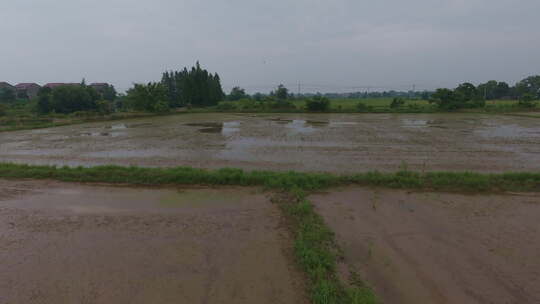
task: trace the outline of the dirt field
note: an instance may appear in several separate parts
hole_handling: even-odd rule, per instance
[[[232,167],[250,169],[317,171],[344,173],[370,170],[393,171],[399,170],[405,162],[411,170],[438,170],[492,172],[519,171],[540,171],[540,119],[534,117],[472,114],[444,114],[274,114],[262,115],[242,114],[193,114],[78,125],[47,129],[0,133],[0,160],[5,161],[36,164],[79,165],[87,166],[105,164],[152,166],[187,166],[207,168]]]
[[[356,188],[344,188],[329,193],[313,195],[311,199],[315,202],[317,209],[336,233],[345,253],[345,264],[357,269],[361,276],[374,287],[377,295],[386,303],[392,304],[425,303],[441,304],[466,303],[488,303],[507,304],[540,303],[540,193],[508,195],[468,195],[437,193],[413,193],[405,191]]]
[[[20,304],[37,303],[55,304],[68,303],[305,303],[303,280],[290,259],[291,242],[285,230],[281,227],[279,211],[260,190],[237,188],[140,189],[30,181],[18,182],[0,180],[0,303]]]

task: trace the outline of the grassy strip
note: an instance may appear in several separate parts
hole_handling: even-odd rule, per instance
[[[346,287],[337,276],[337,261],[339,257],[339,250],[332,231],[326,226],[321,216],[315,212],[312,204],[306,199],[303,191],[299,189],[291,189],[284,197],[273,199],[280,207],[290,223],[295,238],[294,249],[297,261],[307,275],[312,303],[317,304],[331,304],[335,303],[346,304],[368,304],[379,303],[373,291],[357,279]]]
[[[352,184],[398,188],[450,191],[483,192],[488,191],[540,191],[540,173],[515,173],[487,174],[467,172],[436,172],[420,173],[404,170],[393,173],[371,172],[340,176],[328,173],[311,173],[260,171],[246,171],[239,169],[229,169],[209,170],[186,167],[161,168],[126,167],[118,166],[72,167],[37,166],[5,163],[0,163],[0,177],[11,178],[53,179],[62,181],[79,182],[98,182],[149,185],[183,184],[265,186],[269,188],[288,189],[298,188],[304,190],[315,190],[333,186]]]

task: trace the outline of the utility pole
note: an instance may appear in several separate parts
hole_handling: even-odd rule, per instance
[[[300,96],[301,92],[301,84],[299,80],[298,82],[298,96]]]

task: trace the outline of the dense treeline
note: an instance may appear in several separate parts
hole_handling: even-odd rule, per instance
[[[36,106],[37,112],[41,114],[54,113],[58,113],[67,114],[82,111],[96,111],[105,114],[110,113],[113,109],[113,102],[116,98],[116,91],[112,85],[107,85],[107,87],[99,91],[90,86],[86,86],[84,79],[81,84],[76,84],[64,85],[53,88],[47,87],[42,87],[38,93]]]
[[[62,86],[52,89],[48,87],[43,87],[38,94],[37,108],[38,112],[44,114],[52,112],[65,114],[80,111],[86,111],[97,110],[98,107],[97,102],[99,98],[99,94],[92,88],[84,85],[65,85],[67,86]]]
[[[140,111],[161,112],[166,112],[172,108],[183,107],[204,107],[217,105],[218,102],[224,100],[225,96],[222,89],[220,77],[217,73],[213,74],[202,68],[198,61],[196,65],[189,70],[186,68],[180,71],[167,71],[163,73],[161,82],[150,83],[146,84],[135,84],[133,88],[127,91],[125,99],[125,107],[129,109]]]
[[[540,76],[531,76],[519,82],[513,88],[504,82],[490,81],[477,87],[470,83],[463,83],[453,90],[447,89],[438,89],[433,93],[429,99],[430,103],[434,103],[440,108],[446,110],[454,110],[464,108],[480,108],[485,106],[485,100],[504,99],[519,99],[518,105],[522,107],[536,107],[535,100],[540,99]]]
[[[161,83],[165,88],[167,92],[167,98],[171,107],[178,107],[188,105],[200,107],[216,105],[220,101],[224,99],[225,95],[222,89],[220,77],[217,73],[212,74],[206,70],[201,68],[198,61],[196,65],[189,70],[185,68],[181,71],[168,71],[163,74]]]

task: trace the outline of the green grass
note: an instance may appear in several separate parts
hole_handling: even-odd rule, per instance
[[[18,178],[51,179],[72,182],[93,182],[122,183],[140,185],[160,185],[181,184],[262,186],[273,189],[292,189],[297,188],[308,191],[343,185],[353,184],[371,186],[428,190],[476,192],[499,191],[540,191],[540,173],[512,173],[490,174],[467,172],[434,172],[420,173],[406,170],[390,173],[386,173],[374,171],[348,175],[338,175],[327,173],[276,172],[272,171],[246,171],[239,169],[229,168],[216,170],[209,170],[186,167],[160,168],[127,167],[117,166],[71,167],[40,166],[0,163],[0,178]]]
[[[435,104],[431,104],[426,100],[410,99],[406,99],[404,105],[398,108],[390,108],[393,98],[344,99],[330,99],[330,109],[325,112],[331,113],[424,113],[447,112],[438,108]],[[288,112],[299,113],[307,112],[305,100],[289,100],[295,108],[274,109],[265,107],[252,100],[240,100],[221,102],[227,107],[212,107],[201,109],[195,109],[192,111],[201,112],[236,112],[259,113],[284,113]],[[540,102],[538,102],[536,108],[528,108],[518,107],[518,100],[491,100],[486,102],[486,107],[477,109],[464,109],[456,112],[477,112],[481,113],[490,112],[503,113],[507,112],[528,111],[536,111],[540,109]],[[363,109],[358,109],[358,103],[362,103],[366,107]]]
[[[206,170],[186,167],[166,168],[150,168],[111,166],[89,167],[65,167],[41,166],[0,163],[0,178],[33,179],[49,179],[70,182],[97,182],[138,185],[223,185],[262,186],[280,191],[272,200],[279,205],[286,218],[294,238],[294,247],[295,259],[307,277],[310,300],[316,304],[370,304],[379,303],[372,290],[351,272],[351,283],[346,284],[338,278],[337,267],[341,251],[335,240],[334,233],[328,228],[320,215],[316,213],[312,204],[306,197],[306,192],[336,186],[355,184],[381,187],[474,192],[497,191],[540,191],[540,173],[518,173],[486,174],[466,172],[438,172],[420,173],[404,170],[393,173],[369,172],[350,175],[337,175],[326,173],[274,172],[270,171],[246,171],[239,169]]]
[[[285,196],[272,200],[278,204],[287,218],[295,238],[294,249],[297,262],[306,274],[309,282],[309,287],[312,303],[317,304],[346,303],[357,304],[366,304],[379,303],[373,291],[358,280],[347,286],[337,277],[337,262],[340,256],[340,251],[335,239],[334,234],[326,225],[320,215],[315,212],[312,204],[307,200],[303,191],[299,189],[292,189]]]

